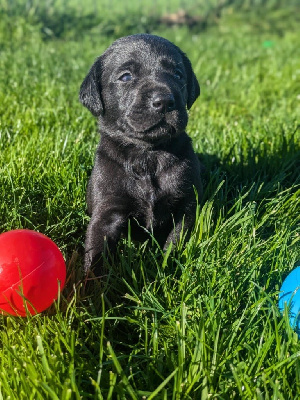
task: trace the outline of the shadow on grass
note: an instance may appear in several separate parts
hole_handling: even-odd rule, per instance
[[[299,125],[289,141],[283,136],[280,147],[273,153],[269,154],[266,149],[261,150],[250,146],[246,154],[241,154],[239,162],[235,162],[235,157],[233,151],[228,154],[225,159],[222,160],[216,156],[205,154],[198,154],[198,157],[205,170],[203,175],[204,185],[204,191],[203,202],[209,200],[214,194],[221,182],[224,181],[223,190],[219,196],[221,196],[219,200],[223,206],[231,206],[241,195],[249,192],[244,201],[254,201],[258,202],[262,200],[267,196],[274,195],[279,191],[294,187],[300,184],[300,144],[297,140],[296,134],[300,127]]]
[[[288,226],[289,231],[296,231],[299,222],[294,211],[288,216],[289,205],[294,206],[289,201],[300,188],[300,144],[295,135],[300,128],[299,125],[289,141],[283,136],[281,142],[276,151],[269,155],[266,151],[260,151],[250,146],[248,153],[242,157],[240,162],[235,163],[231,154],[222,160],[213,155],[197,154],[205,169],[203,176],[205,190],[203,195],[202,204],[214,198],[215,218],[222,213],[226,219],[233,217],[236,210],[235,206],[239,200],[241,209],[250,203],[254,203],[255,221],[265,221],[255,233],[257,240],[266,241],[273,236],[280,226]],[[258,283],[260,287],[275,291],[289,272],[283,275],[281,270],[270,276],[270,265],[263,265]],[[273,259],[280,258],[282,250],[280,246],[273,249]],[[277,203],[282,205],[277,211]],[[287,241],[286,246],[290,246]]]

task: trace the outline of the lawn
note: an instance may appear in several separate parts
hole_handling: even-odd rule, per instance
[[[187,1],[154,2],[146,1],[147,8],[142,12],[140,2],[97,1],[61,0],[45,2],[18,0],[12,1],[0,0],[0,205],[0,232],[21,228],[35,229],[51,237],[63,251],[67,265],[67,284],[58,302],[45,313],[25,318],[0,316],[0,399],[177,399],[298,399],[300,391],[300,339],[289,325],[287,311],[282,317],[277,306],[279,290],[284,279],[300,262],[300,10],[297,2],[265,1],[229,1],[224,9],[216,11],[217,1],[194,1],[200,5],[191,9]],[[107,260],[104,279],[86,284],[82,271],[84,234],[88,221],[86,213],[85,192],[99,135],[96,122],[78,100],[79,87],[94,59],[118,36],[141,31],[148,29],[153,33],[166,37],[184,50],[191,60],[201,86],[201,95],[190,111],[188,132],[204,166],[204,196],[199,201],[196,226],[186,246],[181,242],[164,253],[156,245],[154,240],[139,244],[131,242],[130,235],[120,243],[117,258],[113,263]],[[176,11],[182,4],[194,15],[207,15],[202,27],[167,26],[157,22],[162,14]]]

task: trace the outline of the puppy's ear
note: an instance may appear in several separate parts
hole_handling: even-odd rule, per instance
[[[96,117],[100,116],[104,111],[103,103],[101,99],[100,71],[101,66],[99,58],[94,64],[87,75],[82,83],[80,88],[79,99],[84,106]]]
[[[195,101],[198,97],[200,94],[200,87],[197,79],[193,71],[192,66],[190,61],[187,57],[182,51],[181,53],[186,72],[187,76],[187,90],[188,94],[187,103],[187,108],[190,109]]]

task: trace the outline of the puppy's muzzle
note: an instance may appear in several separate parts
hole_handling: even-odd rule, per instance
[[[173,111],[175,108],[175,99],[173,94],[171,93],[154,93],[151,100],[151,104],[152,110],[153,110],[159,113],[165,113]]]

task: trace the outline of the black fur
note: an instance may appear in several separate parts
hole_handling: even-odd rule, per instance
[[[130,218],[133,239],[145,240],[145,232],[141,226],[152,232],[161,246],[166,247],[171,241],[175,242],[182,229],[182,221],[184,221],[184,229],[190,231],[194,223],[196,202],[194,187],[200,197],[202,192],[199,161],[192,148],[191,141],[185,131],[188,119],[186,108],[190,108],[201,92],[189,60],[179,48],[164,38],[147,34],[139,34],[117,39],[95,62],[81,86],[80,93],[80,100],[99,120],[101,132],[101,139],[96,152],[95,162],[87,192],[88,211],[91,217],[86,236],[85,251],[85,270],[96,267],[96,273],[100,273],[101,255],[106,245],[113,252],[122,233],[126,232]]]

